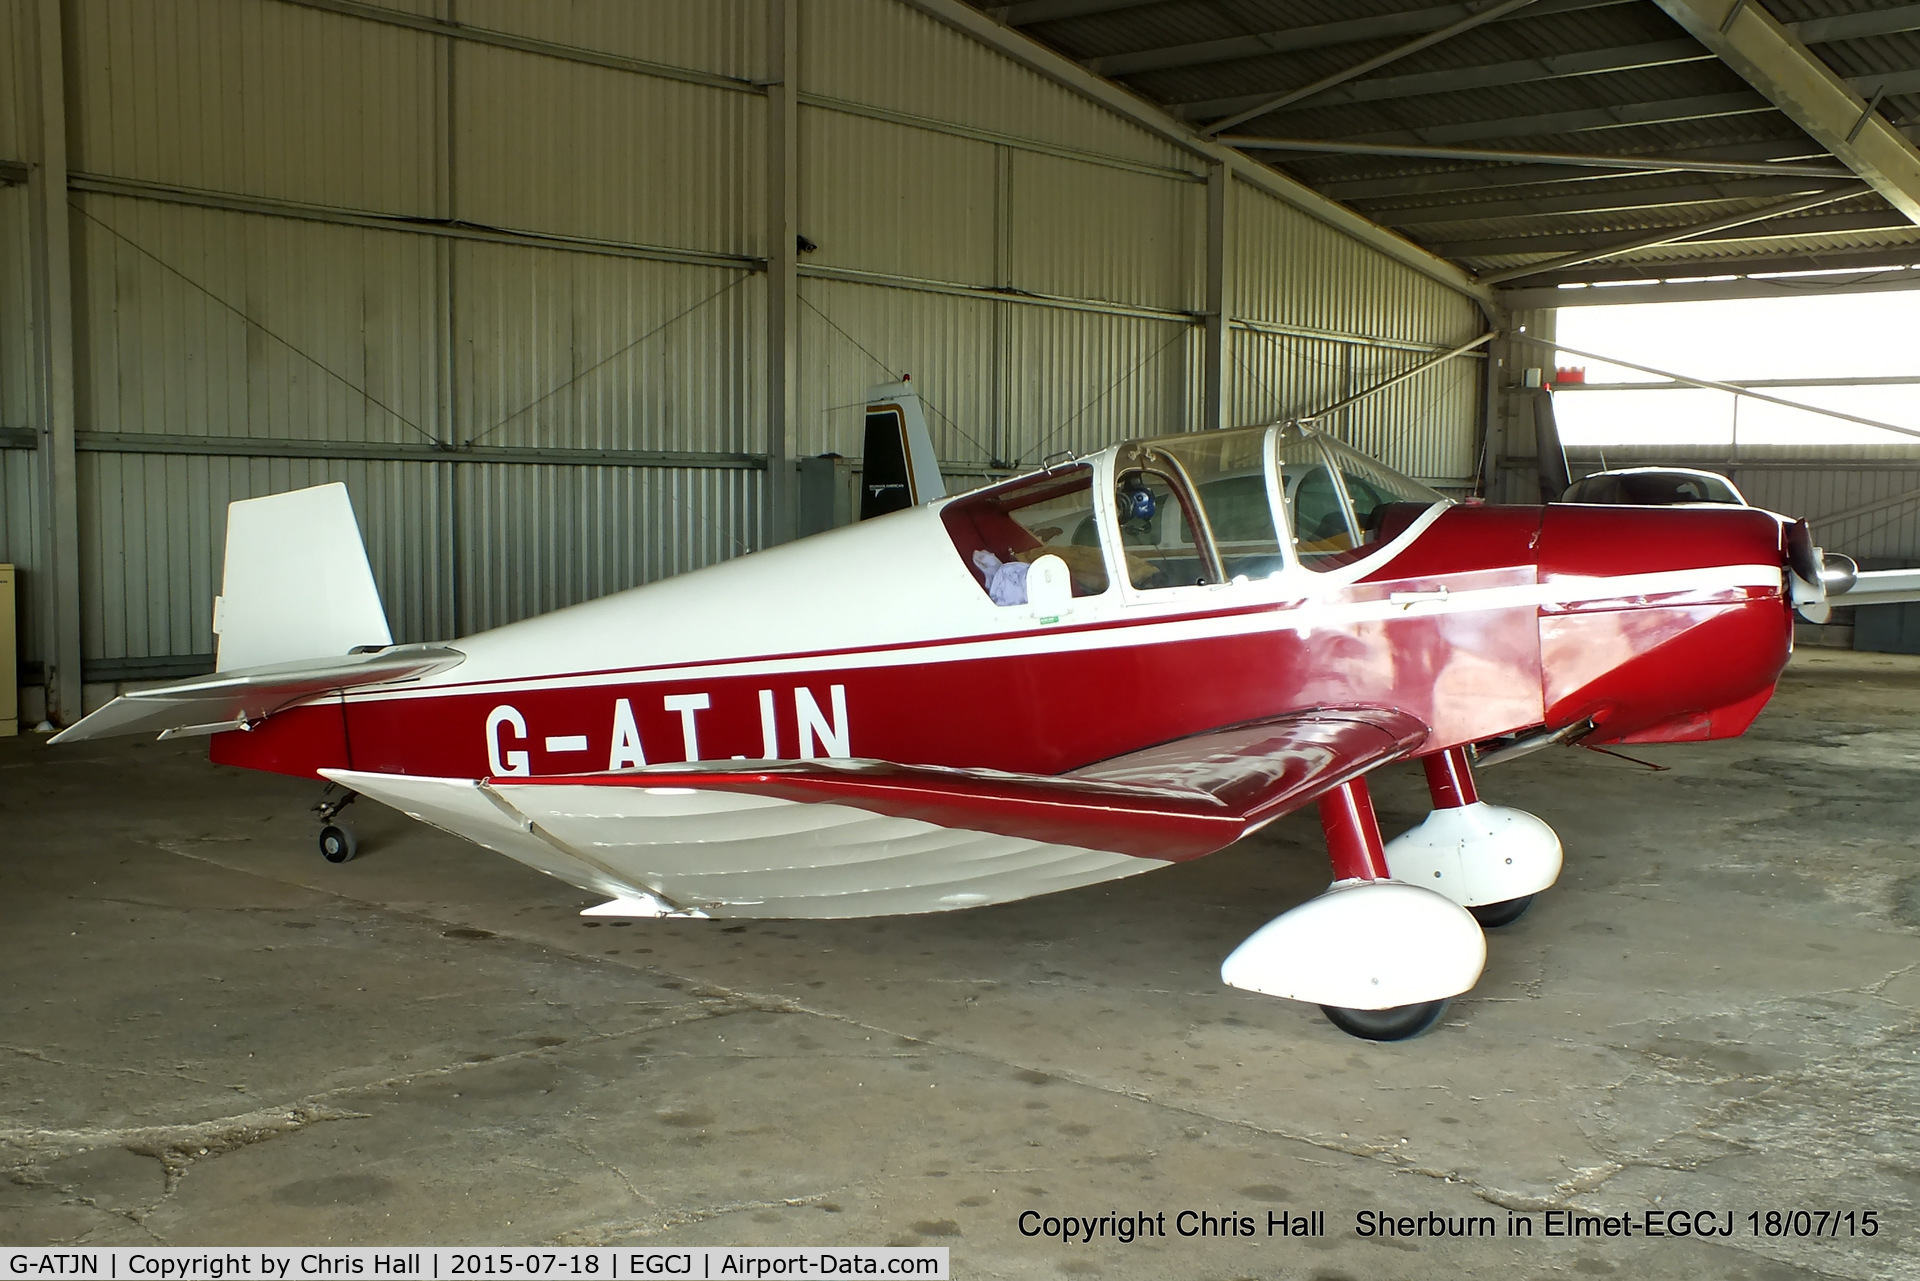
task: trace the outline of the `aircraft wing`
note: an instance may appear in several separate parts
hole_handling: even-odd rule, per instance
[[[1859,571],[1855,576],[1853,584],[1843,593],[1831,593],[1828,598],[1828,605],[1846,607],[1920,601],[1920,569],[1897,569],[1893,570]]]
[[[275,712],[311,697],[350,688],[416,678],[452,667],[465,660],[461,651],[430,645],[407,645],[365,654],[354,654],[221,672],[121,695],[52,738],[52,744],[158,730],[161,738],[243,729]]]
[[[1219,850],[1249,832],[1387,761],[1408,756],[1426,739],[1427,727],[1411,715],[1385,708],[1318,709],[1204,733],[1055,776],[856,760],[766,761],[665,765],[618,773],[487,780],[487,786],[510,800],[516,809],[538,820],[542,789],[555,786],[729,792],[792,802],[828,803],[939,826],[1162,860],[1191,859]]]
[[[1316,709],[1202,734],[1056,776],[854,760],[699,762],[584,775],[454,778],[323,770],[328,779],[569,882],[609,895],[595,915],[686,915],[759,918],[837,918],[937,911],[1010,901],[1137,874],[1216,851],[1263,824],[1384,762],[1417,751],[1428,731],[1417,719],[1386,708]]]

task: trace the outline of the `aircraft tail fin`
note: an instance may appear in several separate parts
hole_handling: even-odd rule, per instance
[[[217,671],[224,672],[343,655],[359,647],[391,645],[392,637],[345,485],[333,483],[229,504],[222,593],[215,601],[214,630],[218,635]]]
[[[858,519],[863,520],[930,502],[945,496],[945,487],[919,398],[907,379],[871,388],[866,409],[862,483]]]

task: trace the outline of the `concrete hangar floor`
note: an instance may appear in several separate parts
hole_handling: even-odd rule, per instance
[[[1429,1035],[1390,1046],[1354,1041],[1308,1009],[1222,988],[1218,961],[1260,922],[1321,889],[1326,867],[1312,817],[1296,815],[1222,855],[1105,887],[939,917],[827,923],[583,921],[580,892],[370,804],[355,807],[363,854],[343,867],[320,860],[307,810],[317,786],[209,766],[195,744],[120,741],[50,750],[37,736],[0,741],[0,1162],[0,1243],[931,1244],[951,1246],[955,1276],[1426,1278],[1457,1275],[1784,1278],[1920,1276],[1920,785],[1920,659],[1802,651],[1753,733],[1728,743],[1643,750],[1670,773],[1560,748],[1485,773],[1487,796],[1547,816],[1568,846],[1564,879],[1521,922],[1493,934],[1486,977]],[[1166,1236],[1067,1242],[1020,1231],[1032,1217],[1164,1214]],[[1874,1210],[1876,1235],[1756,1236],[1746,1214]],[[1494,1237],[1360,1236],[1360,1212],[1495,1223]],[[1417,769],[1393,767],[1375,790],[1389,832],[1418,820],[1425,795]],[[1732,1212],[1732,1238],[1645,1237],[1645,1214]],[[1546,1236],[1549,1210],[1635,1218],[1633,1236]],[[1183,1209],[1253,1226],[1253,1235],[1178,1235]],[[1268,1218],[1325,1212],[1325,1236],[1267,1236]]]

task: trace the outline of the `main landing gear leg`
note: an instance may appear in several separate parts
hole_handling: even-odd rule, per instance
[[[1550,827],[1533,815],[1511,808],[1491,805],[1479,799],[1465,747],[1453,747],[1422,759],[1434,808],[1424,822],[1385,845],[1385,857],[1395,879],[1431,888],[1467,908],[1485,928],[1508,925],[1526,912],[1536,894],[1554,884],[1562,865],[1561,843]]]
[[[340,813],[358,799],[358,793],[341,787],[329,780],[319,800],[312,808],[322,824],[318,839],[319,850],[327,861],[337,864],[344,863],[354,858],[357,852],[357,840],[351,829],[336,820]]]
[[[1433,890],[1392,880],[1367,786],[1362,778],[1325,794],[1318,805],[1336,881],[1326,893],[1279,916],[1242,943],[1222,966],[1222,979],[1232,986],[1320,1005],[1330,1020],[1344,1031],[1369,1040],[1398,1040],[1419,1034],[1438,1020],[1450,998],[1472,988],[1485,963],[1485,941],[1477,922],[1461,907]]]

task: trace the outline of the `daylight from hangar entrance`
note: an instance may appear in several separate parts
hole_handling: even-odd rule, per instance
[[[1920,290],[1882,293],[1590,306],[1558,310],[1556,338],[1566,346],[1711,381],[1756,382],[1763,393],[1920,431]],[[1645,372],[1560,351],[1555,366],[1584,370],[1585,384],[1563,382],[1554,407],[1564,442],[1570,447],[1920,444],[1919,438],[1717,390],[1672,386]]]

